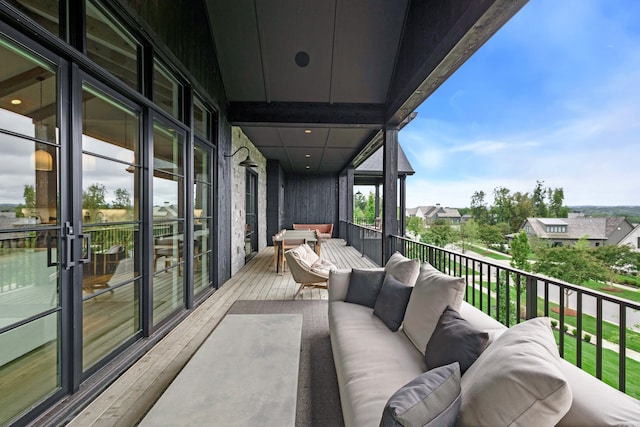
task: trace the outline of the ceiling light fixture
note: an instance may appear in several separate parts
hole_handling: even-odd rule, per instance
[[[312,130],[310,129],[305,129],[304,132],[306,134],[311,134],[312,132]]]
[[[309,154],[305,154],[306,159],[307,158],[310,158],[312,156]]]
[[[11,104],[15,105],[19,105],[23,102],[19,99],[13,99],[9,102],[11,102]]]
[[[255,168],[259,165],[258,164],[250,158],[250,152],[247,146],[240,146],[236,151],[229,155],[226,154],[223,156],[228,157],[232,157],[236,154],[242,149],[246,149],[248,154],[247,155],[246,159],[240,162],[239,165],[244,167],[247,168]]]

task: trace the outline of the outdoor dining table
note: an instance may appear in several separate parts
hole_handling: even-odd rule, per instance
[[[317,255],[320,255],[321,241],[317,230],[290,230],[283,230],[274,236],[273,242],[274,246],[274,262],[277,273],[283,268],[284,260],[284,249],[289,241],[302,241],[313,246],[314,250]]]

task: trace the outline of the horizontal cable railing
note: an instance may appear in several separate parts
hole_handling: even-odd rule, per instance
[[[397,251],[411,258],[417,258],[432,265],[441,271],[454,276],[465,278],[467,285],[465,300],[508,327],[530,318],[541,316],[550,317],[561,357],[614,387],[636,398],[640,398],[640,304],[600,291],[572,284],[546,276],[512,268],[507,264],[488,261],[479,256],[446,249],[398,236],[388,236],[389,253]],[[350,244],[379,265],[383,265],[382,258],[382,232],[348,223],[347,227],[351,236]]]

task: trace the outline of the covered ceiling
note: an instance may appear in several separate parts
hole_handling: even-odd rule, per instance
[[[403,126],[417,107],[456,69],[511,17],[523,6],[526,0],[392,0],[206,0],[210,23],[229,106],[228,121],[240,127],[267,159],[278,160],[285,171],[300,173],[339,173],[350,165],[357,166],[381,146],[383,126]]]

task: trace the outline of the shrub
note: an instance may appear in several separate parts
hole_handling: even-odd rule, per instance
[[[551,323],[552,328],[556,328],[558,324],[558,321],[554,319],[552,319],[550,323]]]
[[[584,341],[587,341],[585,342],[590,343],[592,336],[590,334],[586,333],[584,335]]]

